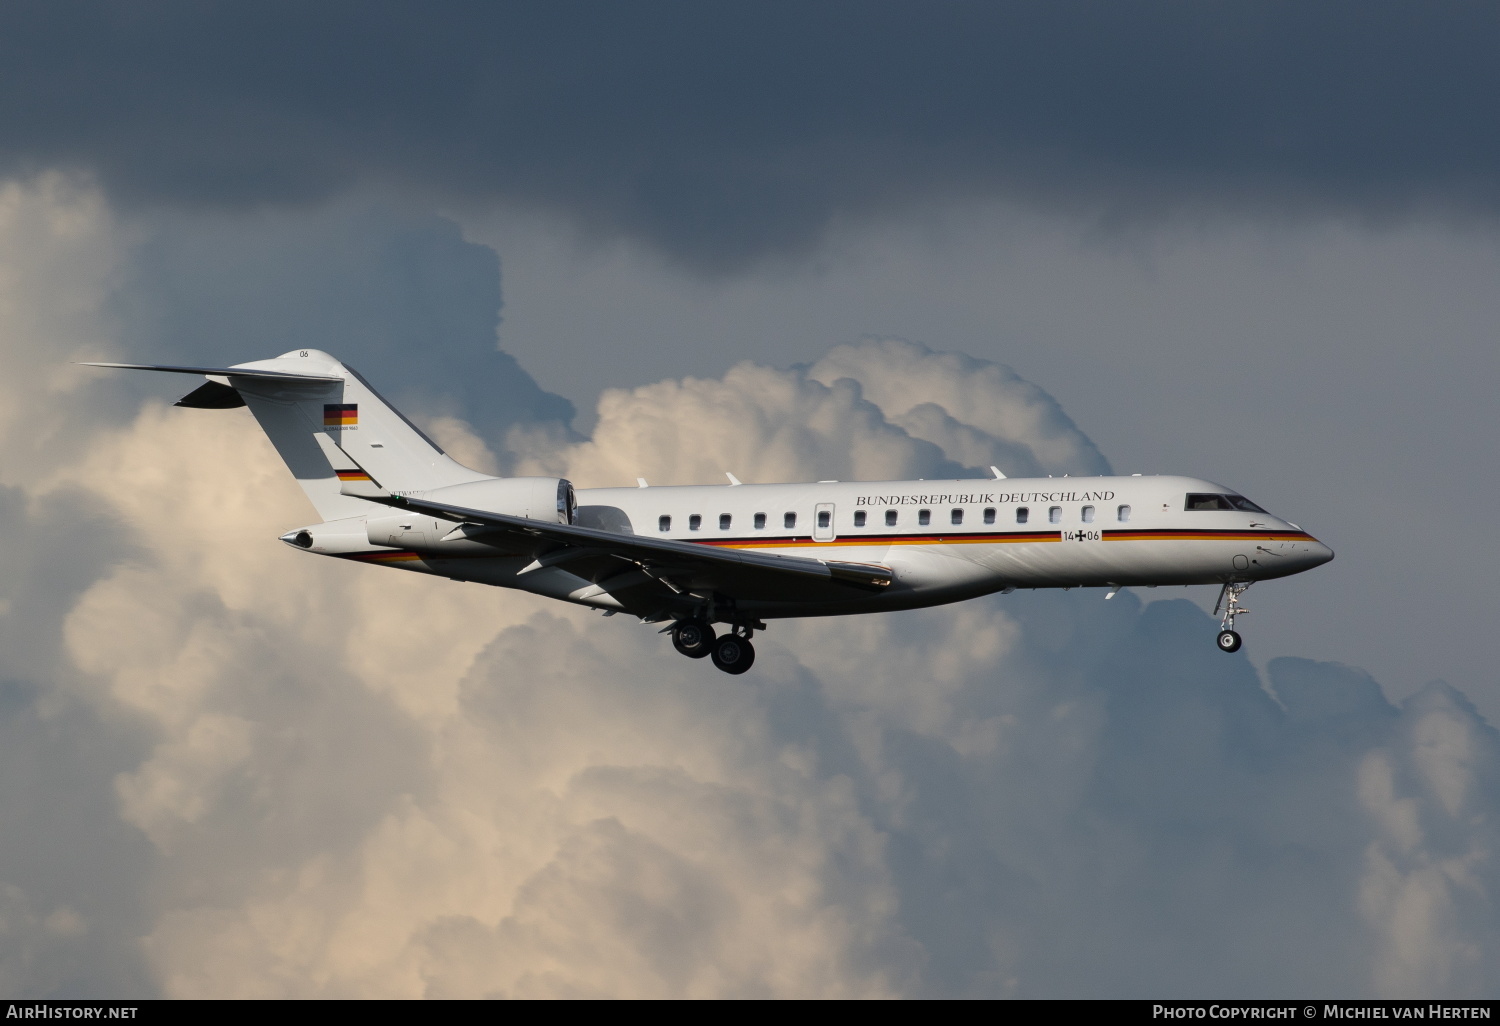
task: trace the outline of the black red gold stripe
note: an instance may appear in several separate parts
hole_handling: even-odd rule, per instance
[[[691,540],[693,544],[740,549],[768,549],[794,547],[924,545],[1044,543],[1064,541],[1063,531],[979,532],[943,535],[933,534],[842,536],[830,541],[818,541],[808,536],[775,538]],[[1217,530],[1163,528],[1132,530],[1104,530],[1099,532],[1103,541],[1165,541],[1188,540],[1221,541],[1317,541],[1311,535],[1300,531]]]
[[[1316,541],[1311,535],[1301,531],[1212,530],[1208,529],[1186,529],[1164,528],[1160,529],[1126,530],[1106,530],[1102,532],[1105,540],[1212,540],[1235,541]]]
[[[324,426],[355,426],[358,420],[357,404],[324,404]]]
[[[336,470],[335,472],[339,480],[345,482],[368,482],[372,481],[370,475],[365,471],[358,469],[350,470]]]
[[[1057,531],[1042,532],[995,532],[942,535],[931,534],[897,535],[844,536],[827,541],[819,541],[808,536],[784,538],[724,539],[702,540],[686,539],[694,544],[741,549],[780,548],[795,546],[933,545],[940,544],[998,544],[1061,541],[1061,533]]]
[[[1062,531],[1041,532],[995,532],[946,535],[874,535],[859,537],[844,536],[830,541],[817,541],[809,536],[745,539],[717,539],[691,542],[708,547],[742,549],[767,549],[890,546],[895,545],[922,545],[1051,543],[1063,541]],[[1101,532],[1103,541],[1317,541],[1310,534],[1298,531],[1231,531],[1164,529],[1110,530]],[[387,564],[421,561],[423,557],[411,550],[384,550],[343,554],[347,558],[370,563]],[[454,554],[439,558],[495,558],[491,555],[480,557]]]
[[[392,564],[416,561],[420,561],[422,557],[414,551],[406,550],[387,550],[339,554],[348,559],[364,562],[380,564]]]

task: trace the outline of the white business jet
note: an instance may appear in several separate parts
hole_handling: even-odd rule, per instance
[[[1255,581],[1299,573],[1333,559],[1332,551],[1308,533],[1226,488],[1201,479],[1161,476],[1019,479],[978,480],[740,485],[660,487],[577,489],[564,478],[493,478],[460,465],[382,398],[357,372],[317,349],[224,368],[96,363],[90,366],[201,374],[209,380],[175,405],[209,410],[248,406],[323,520],[281,535],[289,545],[309,552],[521,590],[655,623],[666,622],[677,651],[737,675],[754,662],[753,634],[769,619],[888,611],[936,605],[1019,588],[1107,587],[1107,599],[1126,586],[1219,584],[1220,649],[1237,652],[1241,595]]]

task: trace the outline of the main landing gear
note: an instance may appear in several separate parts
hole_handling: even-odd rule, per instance
[[[737,675],[749,670],[755,660],[755,650],[748,637],[749,631],[747,627],[744,636],[733,633],[725,635],[716,641],[710,655],[715,666],[724,672]]]
[[[713,627],[705,621],[696,619],[680,620],[671,629],[672,642],[678,652],[690,658],[702,658],[709,655],[717,639]]]
[[[1239,606],[1239,598],[1255,582],[1226,582],[1223,586],[1214,610],[1217,615],[1223,607],[1223,615],[1217,640],[1218,649],[1227,653],[1233,653],[1240,649],[1242,642],[1241,636],[1234,630],[1236,616],[1246,614],[1250,611]]]
[[[693,618],[678,621],[671,629],[673,645],[682,654],[694,659],[709,656],[716,667],[724,672],[737,675],[748,671],[755,660],[755,651],[751,643],[754,627],[748,624],[736,624],[730,633],[717,638],[713,626],[705,620]]]

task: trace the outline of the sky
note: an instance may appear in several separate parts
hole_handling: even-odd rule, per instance
[[[9,514],[0,634],[0,993],[21,996],[1493,996],[1500,948],[1500,692],[1488,643],[1496,545],[1481,525],[1499,502],[1491,438],[1500,302],[1500,135],[1483,101],[1500,90],[1500,16],[1487,4],[424,4],[53,3],[0,11],[0,493]],[[192,384],[82,370],[76,359],[238,363],[308,346],[352,363],[468,464],[492,472],[565,474],[578,485],[926,477],[956,473],[1186,473],[1223,482],[1329,542],[1333,564],[1250,591],[1240,654],[1214,650],[1211,588],[1017,594],[889,616],[779,623],[760,637],[753,673],[733,679],[678,657],[652,629],[511,592],[314,559],[276,541],[314,516],[246,412],[171,409]]]

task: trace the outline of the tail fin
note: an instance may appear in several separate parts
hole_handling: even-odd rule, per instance
[[[238,392],[319,513],[327,521],[370,513],[372,498],[490,479],[450,459],[442,449],[382,398],[357,372],[320,350],[297,350],[275,358],[225,368],[125,365],[110,366],[204,374]],[[346,488],[337,471],[350,472],[346,462],[375,480],[366,499],[361,488]]]

